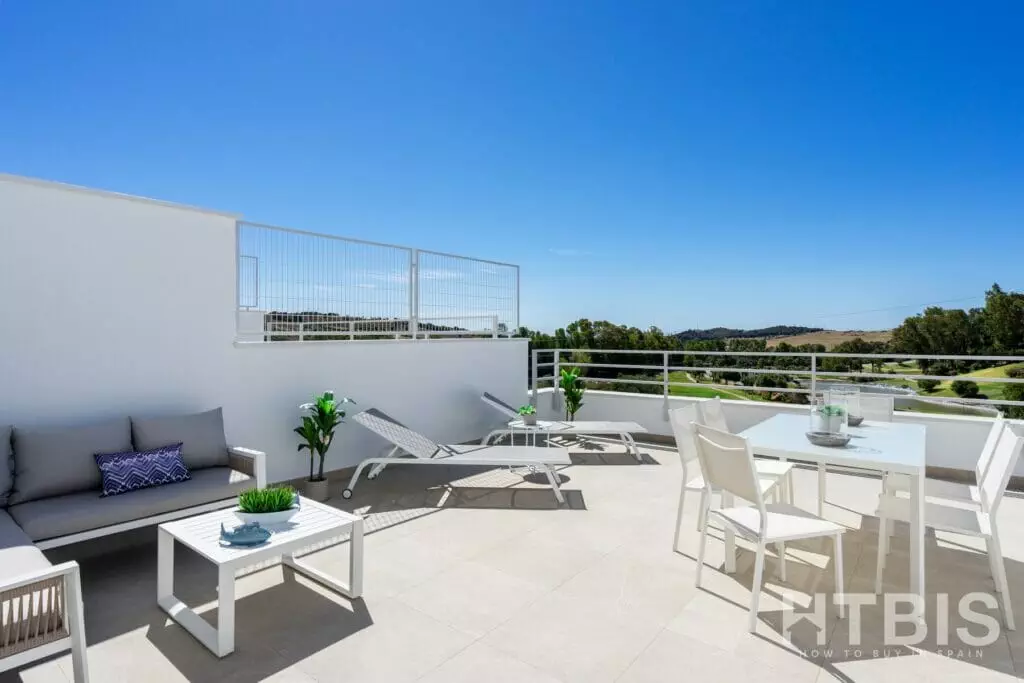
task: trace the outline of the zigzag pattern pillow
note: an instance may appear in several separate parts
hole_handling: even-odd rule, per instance
[[[98,454],[94,456],[102,477],[102,497],[117,495],[145,488],[189,480],[191,476],[181,456],[182,442],[145,451]]]

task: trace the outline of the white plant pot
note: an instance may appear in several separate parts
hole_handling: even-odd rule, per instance
[[[304,482],[304,495],[313,500],[319,502],[323,502],[327,500],[329,496],[328,489],[328,479],[320,481],[310,481],[308,480]]]
[[[290,521],[299,510],[298,506],[287,510],[270,513],[250,513],[241,511],[239,508],[235,508],[234,513],[236,517],[244,523],[257,522],[263,527],[267,527],[284,524]]]
[[[535,426],[537,422],[537,416],[534,412],[534,414],[527,414],[519,415],[524,425],[529,426]]]
[[[843,416],[830,416],[818,414],[814,416],[813,431],[827,433],[840,433],[842,430]]]

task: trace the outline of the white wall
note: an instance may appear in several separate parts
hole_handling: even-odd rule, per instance
[[[356,409],[376,406],[439,440],[463,440],[479,435],[495,418],[477,396],[484,388],[505,397],[520,394],[528,372],[525,340],[467,340],[322,342],[245,344],[235,343],[235,216],[44,182],[0,176],[0,295],[4,304],[0,337],[0,423],[27,426],[77,424],[123,414],[150,415],[224,407],[228,441],[268,451],[269,478],[277,480],[302,476],[309,462],[295,452],[298,405],[320,390],[331,389],[360,401]],[[360,426],[348,423],[328,459],[329,468],[346,467],[380,446]]]
[[[917,413],[897,413],[894,419],[901,422],[913,422],[925,424],[927,428],[927,461],[930,466],[952,468],[973,471],[991,424],[991,419],[971,416],[952,416]],[[672,436],[671,428],[665,417],[665,404],[662,396],[588,390],[585,395],[584,406],[576,417],[580,419],[636,421],[656,435]],[[740,431],[760,422],[775,414],[783,412],[806,414],[808,408],[777,403],[728,400],[722,400],[731,431]],[[553,408],[551,390],[541,391],[538,397],[538,410],[543,417],[553,419],[563,415]],[[669,397],[669,405],[673,407],[704,399]],[[1015,474],[1024,476],[1024,459],[1018,464]]]

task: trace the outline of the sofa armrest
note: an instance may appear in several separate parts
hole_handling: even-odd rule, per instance
[[[266,464],[266,454],[260,451],[232,445],[229,449],[229,463],[232,468],[254,477],[258,488],[267,487]]]
[[[8,621],[4,641],[0,642],[0,659],[31,661],[53,653],[41,650],[38,656],[33,652],[64,638],[71,638],[72,664],[75,681],[88,681],[85,629],[79,567],[76,562],[70,561],[47,568],[26,573],[0,582],[0,608]],[[57,621],[47,616],[47,612],[58,617]],[[22,628],[27,623],[31,628]]]

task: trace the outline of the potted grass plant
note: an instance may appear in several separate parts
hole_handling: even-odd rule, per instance
[[[333,391],[327,391],[315,397],[314,401],[299,406],[306,414],[302,416],[302,424],[293,430],[303,439],[298,445],[297,451],[309,450],[310,459],[310,470],[309,477],[305,485],[305,495],[314,500],[321,502],[328,498],[328,482],[324,474],[325,456],[332,443],[337,427],[342,423],[346,412],[339,407],[346,403],[355,403],[349,398],[335,399]],[[318,469],[313,469],[319,459]]]
[[[565,404],[566,418],[569,421],[574,421],[576,413],[583,405],[583,396],[585,389],[584,381],[580,377],[577,369],[574,368],[570,369],[561,369],[559,381],[559,386],[562,391]]]
[[[238,498],[238,506],[235,511],[235,515],[244,523],[258,522],[262,526],[286,523],[300,510],[299,495],[289,486],[264,488],[250,489],[240,494]]]
[[[832,404],[826,404],[812,407],[812,431],[827,434],[838,434],[842,432],[843,421],[846,414],[846,410],[842,405]]]
[[[519,407],[517,412],[524,425],[529,426],[534,426],[537,422],[536,408],[532,405],[524,405]]]

